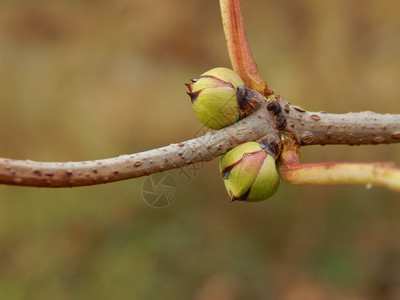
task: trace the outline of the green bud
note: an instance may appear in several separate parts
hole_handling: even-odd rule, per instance
[[[206,126],[212,129],[220,129],[230,125],[238,121],[241,116],[237,93],[237,88],[245,84],[240,77],[230,69],[219,67],[210,70],[204,73],[198,78],[192,80],[192,83],[186,84],[189,89],[189,95],[193,104],[194,111],[198,119]]]
[[[230,196],[232,201],[236,200],[252,202],[262,201],[272,196],[278,189],[280,179],[276,169],[275,160],[272,156],[265,152],[257,142],[247,142],[236,147],[222,156],[219,166],[227,191]]]

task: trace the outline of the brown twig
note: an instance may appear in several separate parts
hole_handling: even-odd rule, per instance
[[[290,132],[297,140],[298,144],[302,146],[311,145],[321,145],[336,144],[359,145],[382,144],[396,143],[400,142],[400,115],[390,114],[380,114],[369,111],[361,112],[352,112],[344,114],[334,114],[323,112],[309,112],[298,106],[291,105],[278,95],[277,100],[281,105],[283,113],[287,120],[286,125],[286,130]]]
[[[0,158],[0,183],[13,185],[45,187],[73,187],[100,184],[134,178],[181,167],[203,161],[209,161],[225,153],[239,144],[267,136],[275,140],[280,140],[276,129],[277,117],[264,106],[250,116],[230,126],[215,132],[209,133],[203,136],[176,144],[135,154],[123,155],[113,158],[98,160],[75,162],[39,162],[28,160],[19,160]],[[307,112],[296,106],[287,106],[285,101],[281,97],[277,96],[278,101],[283,105],[281,114],[286,120],[284,129],[292,133],[303,145],[318,144],[364,144],[393,143],[400,142],[399,134],[400,130],[400,115],[384,115],[367,112],[343,114],[331,114]],[[265,101],[261,94],[254,92],[254,101]],[[314,139],[305,139],[311,135]]]
[[[183,142],[156,149],[129,155],[122,155],[118,157],[98,160],[75,162],[39,162],[28,160],[19,160],[0,158],[0,183],[13,185],[45,187],[71,187],[92,185],[130,179],[181,167],[203,161],[209,161],[223,154],[238,145],[245,142],[255,140],[267,135],[280,142],[280,139],[274,127],[274,122],[270,113],[265,108],[259,110],[252,115],[224,129],[214,132],[210,132],[203,136]],[[264,102],[264,98],[260,94],[256,93],[252,96]]]

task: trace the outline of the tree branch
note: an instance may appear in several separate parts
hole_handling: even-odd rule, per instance
[[[297,140],[298,144],[302,146],[311,145],[323,145],[336,144],[359,145],[384,144],[395,143],[400,142],[400,115],[392,114],[380,114],[370,111],[341,114],[334,114],[323,112],[309,112],[298,106],[291,105],[278,95],[276,100],[281,104],[284,114],[287,117],[286,128]]]
[[[28,160],[19,160],[0,158],[0,184],[43,187],[73,187],[100,184],[129,179],[177,168],[203,161],[209,161],[223,154],[240,144],[267,136],[279,141],[278,131],[274,128],[283,120],[275,116],[263,105],[258,111],[246,118],[230,126],[194,139],[160,148],[134,154],[120,156],[113,158],[97,160],[76,162],[39,162]],[[289,131],[298,141],[300,145],[331,144],[369,144],[392,143],[400,142],[400,115],[379,114],[368,112],[341,114],[333,114],[308,112],[296,106],[289,105],[282,97],[276,96],[277,102],[282,105],[282,112],[279,116],[284,116],[285,120],[283,130]],[[258,101],[264,101],[263,95],[254,91],[253,100]]]
[[[71,162],[37,162],[29,160],[17,160],[0,158],[0,183],[13,185],[45,187],[72,187],[92,185],[130,179],[181,167],[203,161],[209,161],[225,153],[236,146],[245,142],[256,140],[266,135],[274,137],[279,141],[279,137],[274,127],[274,123],[271,115],[267,109],[263,108],[246,118],[230,126],[218,131],[208,133],[203,136],[183,142],[156,149],[129,155],[123,155],[113,158],[89,161]]]

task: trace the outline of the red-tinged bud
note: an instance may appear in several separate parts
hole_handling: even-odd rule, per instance
[[[237,88],[244,85],[244,84],[240,77],[236,73],[231,70],[226,68],[218,67],[204,73],[198,78],[192,79],[192,83],[186,85],[189,89],[188,93],[191,99],[194,111],[198,119],[206,126],[212,129],[220,129],[236,122],[241,118],[241,110],[239,101]]]
[[[272,196],[278,189],[280,179],[276,169],[275,161],[274,157],[269,154],[260,147],[259,143],[255,142],[249,142],[238,146],[227,153],[220,159],[220,171],[223,177],[225,186],[232,201],[238,200],[241,201],[255,202],[264,200]]]

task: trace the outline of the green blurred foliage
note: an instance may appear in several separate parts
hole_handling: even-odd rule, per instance
[[[229,203],[215,160],[206,164],[188,178],[176,170],[168,172],[176,181],[178,188],[176,200],[165,209],[153,209],[142,200],[141,191],[145,178],[98,186],[70,189],[46,189],[0,186],[0,299],[288,299],[400,299],[400,201],[397,193],[377,188],[369,190],[362,186],[296,187],[282,183],[279,191],[272,199],[258,204]],[[215,66],[230,66],[225,46],[217,0],[164,0],[160,1],[126,0],[51,0],[2,0],[0,7],[0,157],[53,161],[67,161],[103,158],[141,151],[192,138],[202,128],[193,113],[183,83]],[[370,110],[382,113],[400,113],[398,102],[400,91],[400,2],[387,0],[287,1],[265,0],[261,1],[242,1],[243,12],[251,46],[262,75],[276,91],[290,101],[311,110],[335,112]],[[366,147],[304,147],[304,161],[341,160],[400,160],[399,144]]]

